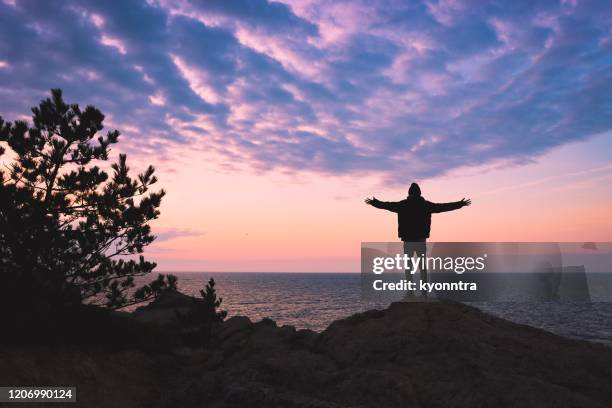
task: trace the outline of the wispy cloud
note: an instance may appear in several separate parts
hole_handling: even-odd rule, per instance
[[[579,140],[612,128],[612,117],[608,94],[612,84],[612,3],[603,1],[474,3],[460,0],[376,3],[356,0],[329,3],[322,0],[271,2],[266,0],[148,1],[121,3],[74,0],[60,3],[24,1],[0,2],[0,112],[9,119],[26,112],[53,87],[63,87],[69,99],[99,106],[117,122],[136,130],[128,135],[138,142],[128,144],[135,154],[163,154],[166,149],[199,149],[260,168],[331,173],[380,172],[395,180],[433,176],[458,167],[502,160],[523,161],[570,141]]]
[[[205,235],[203,232],[188,229],[168,228],[161,228],[156,234],[157,237],[155,242],[159,243],[160,242],[170,241],[175,239],[187,237],[195,237]]]
[[[102,35],[100,38],[100,42],[102,45],[110,47],[116,49],[120,54],[124,55],[127,53],[127,49],[125,45],[122,41],[117,38],[112,37],[107,35]]]

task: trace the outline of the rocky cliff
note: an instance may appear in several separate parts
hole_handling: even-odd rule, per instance
[[[333,323],[321,334],[286,326],[278,327],[269,319],[253,324],[245,317],[233,317],[223,324],[212,351],[203,353],[181,381],[188,391],[178,395],[176,401],[192,407],[205,402],[207,407],[604,407],[612,407],[612,349],[600,345],[565,339],[537,329],[519,325],[485,314],[474,308],[456,303],[394,303],[386,310],[364,312]]]
[[[167,355],[154,355],[128,351],[116,352],[93,350],[5,350],[0,353],[0,380],[1,385],[26,384],[47,385],[61,383],[78,385],[81,406],[220,407],[511,407],[612,407],[612,349],[602,345],[566,339],[541,330],[519,325],[485,314],[474,308],[456,303],[426,302],[422,303],[395,303],[385,310],[361,313],[333,323],[322,334],[287,326],[279,327],[269,318],[253,324],[247,317],[231,317],[215,331],[212,343],[207,350],[180,348]]]

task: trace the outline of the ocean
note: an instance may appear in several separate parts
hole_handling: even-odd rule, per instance
[[[333,321],[369,309],[384,308],[393,301],[401,299],[402,293],[391,294],[385,300],[369,301],[362,298],[360,273],[256,273],[184,272],[174,274],[179,278],[178,285],[179,290],[195,297],[211,277],[215,279],[218,296],[223,298],[222,309],[228,311],[228,316],[243,315],[254,321],[267,317],[273,319],[280,325],[292,325],[296,327],[322,331]],[[492,314],[518,323],[540,328],[562,336],[598,342],[612,346],[612,302],[471,302],[470,304]]]

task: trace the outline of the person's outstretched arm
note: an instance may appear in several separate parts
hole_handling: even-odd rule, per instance
[[[372,206],[376,208],[383,209],[394,212],[398,212],[399,210],[399,202],[389,202],[381,201],[377,199],[374,197],[370,198],[365,198],[365,203]]]
[[[433,213],[438,213],[455,210],[459,209],[465,206],[469,206],[472,200],[463,198],[462,200],[456,202],[442,203],[430,203],[430,211]]]

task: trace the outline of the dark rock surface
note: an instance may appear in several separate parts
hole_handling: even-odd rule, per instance
[[[612,407],[612,349],[602,345],[563,338],[541,330],[515,324],[486,314],[474,308],[457,303],[437,302],[394,303],[386,310],[365,312],[335,322],[321,333],[281,326],[269,319],[254,323],[244,317],[233,317],[219,325],[208,349],[178,348],[169,354],[155,354],[133,351],[71,350],[58,348],[53,350],[0,350],[0,385],[34,385],[71,384],[78,386],[80,406],[105,407],[111,406],[182,407],[281,407],[285,408],[330,407],[539,407]]]
[[[77,403],[0,403],[0,406],[17,407],[88,407],[152,407],[159,402],[163,392],[161,385],[170,371],[164,366],[163,361],[145,353],[137,351],[117,351],[82,349],[73,347],[53,348],[9,348],[0,349],[0,385],[5,386],[77,386]]]
[[[612,407],[612,349],[596,344],[562,338],[546,332],[493,317],[471,307],[455,303],[394,303],[387,310],[366,312],[335,322],[321,334],[286,326],[278,327],[271,320],[254,323],[243,317],[233,317],[223,324],[212,350],[203,354],[200,364],[180,376],[180,381],[189,383],[188,388],[197,392],[173,395],[165,402],[169,405],[220,407],[600,407]]]
[[[194,305],[194,298],[177,291],[170,291],[162,294],[149,304],[138,308],[131,314],[135,319],[142,323],[149,323],[159,325],[165,325],[175,322],[177,313],[187,313]]]

